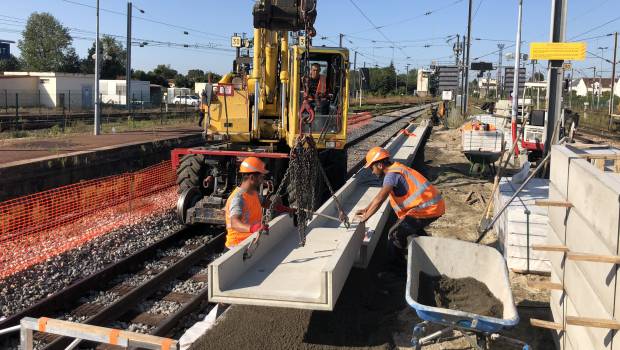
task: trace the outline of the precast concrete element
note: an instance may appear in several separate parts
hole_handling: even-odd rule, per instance
[[[617,264],[610,261],[619,255],[620,177],[616,163],[620,161],[620,150],[607,147],[557,145],[552,147],[549,193],[549,202],[570,203],[569,207],[549,206],[549,226],[546,243],[550,245],[565,245],[567,252],[547,252],[551,267],[551,282],[562,284],[562,290],[551,290],[550,304],[554,322],[564,326],[564,331],[555,332],[561,349],[608,349],[620,346],[620,337],[607,324],[613,323],[620,311],[620,294],[617,290]],[[577,325],[570,320],[586,321],[591,326]]]
[[[550,272],[550,266],[545,252],[538,251],[530,249],[533,245],[546,243],[548,227],[547,207],[535,206],[535,201],[539,199],[548,199],[549,180],[543,179],[532,179],[510,204],[495,223],[494,228],[497,233],[500,247],[507,262],[508,269],[516,271]],[[520,185],[512,183],[511,178],[500,179],[499,190],[495,192],[494,201],[494,207],[497,212],[509,200]]]
[[[256,233],[209,265],[209,301],[214,302],[321,310],[333,310],[343,286],[353,265],[365,267],[371,258],[391,211],[385,202],[378,212],[363,225],[353,221],[355,211],[366,207],[381,187],[381,182],[366,169],[362,169],[345,183],[336,194],[352,224],[350,228],[324,217],[317,216],[309,223],[305,245],[300,247],[296,228],[289,216],[280,216],[271,221],[269,235],[262,236],[251,257],[244,260],[244,252]],[[413,161],[421,145],[420,141],[430,131],[430,127],[425,123],[418,127],[411,125],[407,128],[408,133],[400,133],[386,146],[396,161],[407,163]],[[330,216],[339,216],[335,200],[329,199],[316,212]]]

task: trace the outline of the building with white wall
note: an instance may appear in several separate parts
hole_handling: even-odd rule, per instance
[[[38,106],[52,108],[60,107],[87,108],[92,108],[94,101],[94,74],[89,74],[42,72],[5,72],[0,77],[0,100],[4,94],[8,97],[7,105],[12,106],[18,105],[24,107],[34,107]]]
[[[429,93],[429,82],[431,71],[427,70],[424,70],[420,69],[419,71],[418,69],[417,80],[417,87],[416,94],[419,96],[423,97],[428,95]]]
[[[571,89],[576,92],[577,96],[587,96],[588,93],[596,95],[600,95],[606,92],[611,92],[611,78],[580,78],[577,83],[572,86]],[[614,88],[614,92],[616,96],[620,96],[620,88],[616,85]]]
[[[100,90],[102,103],[111,104],[115,104],[126,105],[126,80],[100,80]],[[131,96],[130,100],[134,101],[134,103],[142,103],[149,104],[151,99],[150,92],[150,81],[131,80],[130,84],[131,90]]]

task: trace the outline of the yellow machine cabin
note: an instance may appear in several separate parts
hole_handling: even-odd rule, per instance
[[[288,46],[287,33],[275,33],[260,29],[255,30],[253,68],[250,74],[236,73],[227,74],[217,84],[213,84],[210,100],[202,105],[205,115],[204,124],[207,140],[214,141],[229,141],[233,143],[277,143],[282,141],[290,147],[301,130],[314,136],[319,148],[331,148],[342,149],[346,142],[346,120],[348,104],[348,50],[343,48],[309,47],[309,55],[305,56],[305,48],[299,45]],[[314,112],[314,120],[310,123],[304,123],[300,110],[306,94],[304,76],[308,76],[310,80],[317,79],[325,84],[324,92],[316,93],[316,87],[312,87],[310,105]],[[319,70],[316,78],[311,77],[317,66]],[[264,66],[258,63],[265,60]],[[264,45],[264,50],[258,49]]]
[[[254,28],[252,41],[234,35],[231,45],[237,48],[237,56],[231,73],[227,74],[217,83],[209,84],[202,94],[201,110],[204,115],[202,124],[206,142],[203,147],[172,150],[172,162],[177,168],[177,181],[180,193],[176,211],[184,223],[201,223],[224,224],[222,207],[238,181],[238,162],[250,155],[262,158],[267,164],[270,174],[269,183],[276,188],[282,183],[289,163],[289,153],[301,135],[311,135],[314,147],[319,151],[318,160],[332,187],[337,189],[344,183],[347,169],[346,143],[347,125],[349,53],[346,48],[316,47],[309,45],[315,33],[313,26],[316,16],[316,0],[257,0],[253,8]],[[326,186],[317,177],[317,184],[309,184],[319,204],[328,196]],[[284,201],[292,201],[291,189]],[[242,48],[247,51],[246,55],[239,54]]]

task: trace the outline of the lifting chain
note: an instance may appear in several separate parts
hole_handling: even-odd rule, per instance
[[[328,188],[331,196],[335,202],[339,213],[339,217],[347,228],[351,227],[349,221],[338,198],[336,197],[330,182],[320,162],[315,142],[311,135],[298,135],[295,146],[290,150],[290,157],[289,166],[276,191],[271,201],[267,215],[263,215],[262,224],[267,225],[272,219],[276,202],[273,198],[282,195],[286,185],[290,182],[293,195],[290,200],[295,202],[297,209],[297,225],[300,243],[300,246],[304,246],[306,241],[307,226],[312,218],[312,214],[316,205],[315,201],[317,197],[316,190],[317,179],[320,173]],[[268,234],[268,232],[260,232],[256,239],[255,244],[258,244],[259,237],[264,234]]]

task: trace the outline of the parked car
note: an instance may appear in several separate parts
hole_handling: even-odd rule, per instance
[[[193,106],[197,106],[200,104],[200,100],[198,96],[192,95],[188,95],[186,96],[176,96],[173,101],[174,104],[183,104]]]

